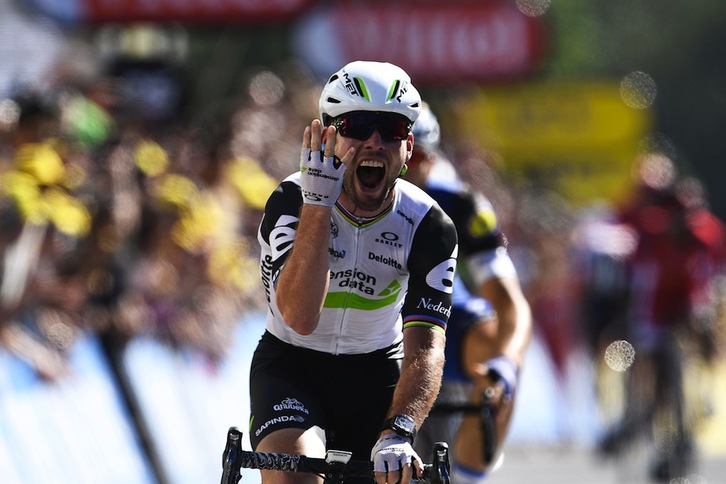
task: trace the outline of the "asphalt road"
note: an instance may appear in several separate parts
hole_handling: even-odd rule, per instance
[[[595,424],[600,407],[592,400],[591,381],[587,373],[574,375],[568,390],[562,390],[560,397],[551,390],[559,385],[546,371],[546,361],[540,357],[535,343],[530,354],[529,372],[522,386],[523,393],[515,413],[513,426],[505,450],[505,459],[502,467],[490,476],[487,484],[649,484],[656,481],[650,480],[648,471],[653,459],[653,452],[644,442],[636,444],[619,458],[607,460],[598,457],[592,449],[602,428]],[[696,465],[691,475],[671,480],[669,484],[726,484],[726,361],[721,361],[709,378],[699,384],[708,391],[712,414],[694,432],[697,444]],[[688,380],[697,387],[697,381],[692,377]],[[586,368],[582,363],[575,368]]]
[[[649,456],[645,448],[633,451],[628,457],[615,461],[603,461],[587,449],[563,447],[539,447],[519,447],[509,448],[505,453],[505,460],[503,466],[489,477],[488,484],[649,484],[656,481],[649,480],[648,473]],[[671,481],[671,484],[726,484],[726,455],[701,455],[695,471],[685,479]]]

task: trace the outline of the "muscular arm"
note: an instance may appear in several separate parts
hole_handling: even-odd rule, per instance
[[[405,301],[402,309],[404,357],[400,375],[388,413],[388,418],[398,414],[408,415],[413,419],[417,429],[421,426],[433,404],[440,388],[444,362],[445,330],[451,311],[453,282],[458,251],[457,237],[453,221],[434,203],[420,221],[413,239],[407,265],[410,273]],[[401,445],[396,443],[396,437],[389,437],[390,430],[384,430],[372,452],[372,458],[375,462],[377,483],[394,482],[409,483],[414,468],[420,474],[422,462],[416,457],[412,465],[408,465],[413,449],[409,444]],[[382,460],[392,453],[397,453],[398,457],[409,456],[401,474],[395,471],[387,473],[382,472]]]
[[[408,292],[402,313],[404,322],[404,356],[401,375],[395,391],[389,416],[401,413],[414,417],[418,428],[429,413],[440,388],[444,363],[445,329],[451,309],[451,289],[456,266],[457,238],[453,223],[439,208],[431,210],[419,228],[409,261],[411,273]]]
[[[301,189],[303,193],[303,200],[293,248],[281,272],[276,288],[277,294],[276,303],[285,322],[297,333],[307,335],[313,332],[317,326],[329,284],[329,265],[327,254],[329,245],[332,205],[340,193],[345,166],[333,165],[332,158],[336,152],[336,132],[334,127],[323,128],[320,121],[316,119],[304,130],[301,149]],[[340,183],[320,184],[314,177],[322,180],[323,176],[312,174],[331,169],[339,170],[338,178],[332,178]],[[343,165],[349,163],[356,151],[351,147],[342,157]],[[322,162],[329,164],[326,168],[321,163],[320,157],[309,156],[321,152],[324,138],[326,142]]]
[[[312,205],[303,205],[301,212],[294,245],[277,282],[277,304],[281,314],[287,324],[299,334],[308,335],[315,329],[322,309],[329,282],[327,252],[329,239],[331,208]]]
[[[465,367],[469,369],[485,360],[498,355],[505,355],[515,362],[520,369],[532,335],[532,323],[530,307],[523,293],[517,275],[512,275],[500,277],[494,277],[483,282],[480,287],[480,295],[491,302],[497,314],[496,334],[481,335],[474,331],[466,339],[464,345],[464,359]],[[492,328],[487,328],[490,333]]]
[[[329,266],[327,255],[329,243],[332,206],[303,203],[292,251],[285,264],[277,283],[277,305],[285,322],[296,332],[303,335],[311,334],[318,324],[329,283]],[[307,149],[318,153],[322,148],[322,139],[326,138],[326,143],[324,156],[331,157],[335,154],[336,140],[334,128],[323,129],[319,120],[313,120],[312,124],[304,129],[301,149],[304,157]],[[350,150],[343,158],[344,162],[348,162],[354,153]]]
[[[405,414],[414,418],[418,429],[432,407],[440,387],[443,370],[445,337],[442,332],[430,328],[412,327],[404,330],[404,357],[400,378],[395,390],[389,416],[397,414]]]

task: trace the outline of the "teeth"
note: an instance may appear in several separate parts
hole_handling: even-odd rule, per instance
[[[360,166],[366,167],[383,168],[384,165],[383,162],[374,160],[364,160],[360,162]]]

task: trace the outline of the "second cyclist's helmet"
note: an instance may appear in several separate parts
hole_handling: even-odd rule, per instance
[[[416,146],[422,146],[427,148],[434,149],[438,147],[440,140],[440,126],[436,117],[433,113],[428,104],[424,102],[422,105],[422,109],[420,115],[414,124],[412,130]]]
[[[324,125],[329,125],[333,119],[343,114],[355,111],[391,112],[402,114],[414,124],[421,110],[421,97],[416,88],[412,85],[410,77],[403,69],[390,63],[370,61],[355,61],[346,65],[330,77],[323,89],[319,103],[321,119]]]

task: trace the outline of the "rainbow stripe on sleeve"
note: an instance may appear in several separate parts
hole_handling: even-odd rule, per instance
[[[439,318],[435,318],[425,315],[415,314],[407,316],[403,320],[403,328],[404,330],[411,327],[425,327],[440,331],[445,334],[447,323]]]

